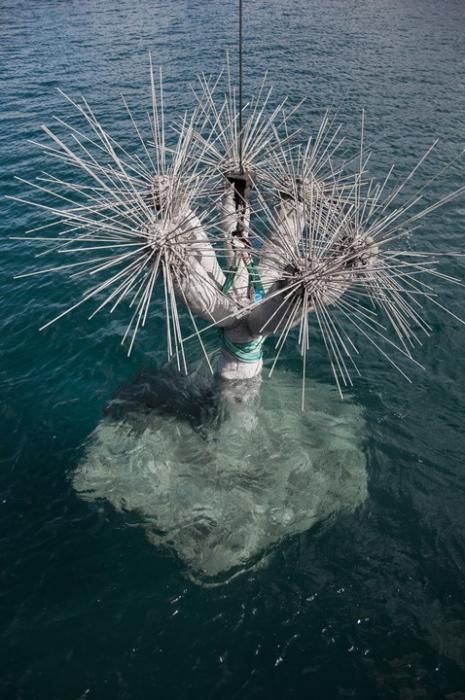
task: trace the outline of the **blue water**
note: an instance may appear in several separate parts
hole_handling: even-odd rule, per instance
[[[36,329],[83,290],[78,283],[56,278],[11,279],[33,262],[34,248],[8,239],[44,222],[44,213],[1,197],[2,228],[0,537],[0,695],[2,699],[289,698],[465,698],[465,620],[464,327],[432,306],[424,310],[434,333],[417,352],[426,369],[410,368],[413,384],[408,384],[368,347],[360,363],[363,370],[346,408],[341,409],[328,388],[332,378],[317,341],[310,376],[308,417],[298,415],[299,365],[297,350],[290,348],[275,380],[268,380],[252,434],[234,423],[213,429],[201,410],[200,388],[178,384],[163,367],[165,353],[160,314],[155,313],[129,360],[118,343],[126,315],[88,319],[88,309],[81,309],[41,335]],[[245,3],[246,90],[252,90],[266,70],[278,98],[288,93],[292,104],[307,98],[299,113],[300,126],[316,127],[327,106],[336,111],[350,140],[358,133],[361,109],[365,107],[367,139],[373,146],[372,172],[383,172],[394,160],[404,175],[437,136],[442,139],[426,170],[435,171],[459,151],[465,140],[465,7],[460,0],[285,2],[259,0]],[[56,88],[75,96],[84,94],[112,134],[127,136],[121,91],[143,110],[147,103],[148,51],[164,69],[167,107],[171,115],[193,105],[189,84],[198,71],[219,72],[226,49],[235,52],[234,3],[82,0],[2,1],[0,5],[0,192],[21,197],[28,189],[13,176],[34,177],[46,166],[42,153],[28,143],[54,115],[72,119],[72,111]],[[216,545],[224,560],[209,562],[209,526],[199,527],[194,541],[158,532],[162,512],[180,514],[174,528],[198,504],[208,513],[197,481],[210,463],[231,481],[213,491],[212,517],[224,516]],[[434,213],[417,232],[423,246],[463,251],[465,236],[465,204],[462,199]],[[81,492],[86,465],[95,464],[97,450],[114,449],[115,475],[86,495]],[[162,393],[182,392],[183,401],[156,413],[140,398],[141,372]],[[431,189],[432,200],[465,183],[464,165],[456,164]],[[118,428],[104,406],[129,391],[134,415]],[[436,285],[442,301],[456,314],[464,313],[464,292],[445,283]],[[274,513],[281,486],[274,480],[287,469],[291,483],[298,465],[300,480]],[[246,546],[237,533],[256,535],[241,566],[227,554]],[[451,258],[442,265],[446,273],[465,277],[463,261]],[[337,472],[339,450],[351,450],[354,468]],[[163,490],[155,491],[168,459],[174,482]],[[122,455],[131,447],[131,480],[125,483]],[[154,470],[154,481],[139,481],[138,467]],[[319,471],[306,463],[309,454],[318,454]],[[113,429],[128,432],[120,444],[110,435]],[[421,186],[423,175],[418,172],[411,188]],[[245,518],[232,527],[230,517]]]

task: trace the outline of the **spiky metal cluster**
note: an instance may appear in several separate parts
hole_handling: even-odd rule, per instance
[[[443,308],[425,278],[426,274],[456,283],[460,281],[437,271],[435,254],[403,250],[395,243],[425,215],[461,194],[463,187],[431,205],[421,207],[428,182],[407,203],[397,204],[399,195],[428,155],[428,150],[402,184],[391,188],[392,168],[382,183],[368,177],[362,124],[360,147],[356,158],[344,158],[343,138],[327,114],[315,135],[302,142],[299,133],[288,126],[297,108],[287,110],[287,99],[271,107],[271,93],[264,80],[256,97],[243,107],[241,116],[228,69],[226,96],[218,97],[221,81],[200,77],[194,112],[168,133],[165,127],[162,80],[156,81],[150,65],[151,108],[148,138],[123,99],[139,152],[130,152],[106,131],[85,100],[78,102],[67,98],[83,120],[81,129],[56,118],[58,133],[43,127],[47,140],[38,144],[46,153],[66,166],[67,176],[78,171],[77,181],[45,173],[33,182],[22,181],[46,198],[29,202],[45,210],[48,220],[25,238],[47,244],[44,253],[76,255],[77,261],[28,272],[21,276],[63,271],[72,278],[101,279],[89,287],[78,301],[41,327],[45,328],[89,299],[97,302],[91,316],[107,307],[112,313],[124,300],[133,309],[124,338],[131,351],[139,328],[145,325],[154,299],[157,279],[162,279],[166,319],[168,355],[175,355],[179,368],[188,371],[184,341],[197,337],[208,360],[201,332],[212,326],[230,327],[246,316],[252,334],[278,335],[272,371],[292,328],[298,325],[298,341],[304,364],[309,346],[309,313],[321,332],[338,388],[351,384],[351,369],[356,371],[357,339],[373,345],[406,377],[388,351],[394,349],[414,361],[411,352],[421,333],[431,332],[422,315],[421,301],[425,299]],[[231,241],[225,240],[225,223],[230,215],[222,205],[221,194],[239,177],[252,186],[253,194],[235,191],[237,209],[243,208],[239,243],[257,267],[266,293],[263,298],[246,297],[246,303],[223,291],[231,264]],[[186,336],[178,303],[185,305],[195,333]],[[200,331],[195,315],[208,321]],[[395,342],[386,328],[386,321],[394,330]],[[348,337],[351,326],[356,338]]]

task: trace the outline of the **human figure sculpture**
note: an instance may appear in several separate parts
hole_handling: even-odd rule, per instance
[[[184,274],[178,269],[176,289],[177,297],[186,304],[190,312],[219,327],[221,338],[221,349],[217,371],[224,390],[229,391],[237,384],[246,381],[252,386],[259,386],[263,363],[263,344],[267,336],[278,333],[286,323],[291,327],[300,323],[299,306],[303,294],[311,297],[315,285],[321,285],[318,291],[320,303],[331,306],[349,288],[359,269],[375,264],[376,251],[365,244],[344,265],[333,259],[335,271],[326,291],[321,287],[328,283],[308,276],[312,263],[302,250],[302,239],[308,222],[303,192],[305,184],[298,178],[290,187],[291,192],[281,192],[278,210],[267,239],[262,248],[259,265],[255,266],[249,234],[251,215],[250,196],[253,185],[252,179],[246,174],[233,174],[225,176],[224,192],[221,199],[222,220],[221,224],[226,270],[221,269],[213,246],[199,219],[191,209],[180,207],[175,216],[185,219],[178,235],[183,242],[189,241],[188,253],[183,262]],[[342,261],[348,250],[357,250],[357,237],[345,231],[340,233],[340,255]],[[155,205],[159,209],[166,177],[154,179]],[[329,202],[320,202],[320,206],[331,207]],[[173,210],[166,206],[169,216],[173,217]],[[240,397],[243,388],[239,386],[236,395]],[[305,308],[313,308],[309,299]],[[294,265],[288,262],[289,257],[294,259]]]
[[[291,129],[285,100],[272,108],[262,85],[255,100],[238,106],[231,80],[224,101],[217,103],[214,83],[202,78],[195,112],[184,120],[175,143],[166,143],[161,82],[157,93],[151,65],[152,113],[150,117],[150,138],[146,143],[130,112],[142,149],[141,156],[132,155],[101,127],[89,105],[69,99],[85,123],[77,140],[75,125],[58,120],[65,133],[60,136],[44,125],[48,142],[42,146],[46,154],[77,170],[86,181],[69,182],[48,174],[32,182],[25,181],[40,198],[44,193],[55,202],[30,201],[48,214],[50,220],[25,240],[50,244],[50,253],[67,253],[64,263],[24,273],[28,275],[56,273],[88,281],[80,298],[41,326],[41,331],[90,300],[98,303],[90,315],[128,303],[131,316],[123,338],[131,354],[138,331],[145,326],[153,304],[164,307],[168,359],[175,358],[179,370],[187,374],[189,361],[183,344],[196,335],[209,365],[213,370],[196,318],[218,328],[221,345],[217,370],[221,391],[239,398],[259,386],[263,364],[263,347],[266,337],[277,336],[272,369],[293,328],[303,362],[302,407],[309,345],[309,318],[323,341],[339,393],[352,384],[352,369],[360,374],[356,361],[364,344],[372,344],[394,368],[409,380],[402,368],[389,354],[393,349],[414,363],[412,350],[421,333],[429,334],[430,328],[420,309],[422,300],[457,318],[435,296],[424,275],[461,283],[436,269],[435,251],[405,249],[398,243],[423,217],[464,193],[464,186],[432,203],[426,200],[426,184],[405,201],[396,201],[426,158],[422,157],[400,185],[390,183],[393,167],[381,182],[369,175],[362,131],[357,155],[346,160],[337,131],[326,114],[318,131],[302,143]],[[194,332],[186,336],[178,304],[185,306]],[[220,189],[220,223],[212,220]]]

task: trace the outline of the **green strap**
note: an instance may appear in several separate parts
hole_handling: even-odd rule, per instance
[[[249,276],[249,281],[253,288],[255,292],[255,300],[263,298],[265,294],[265,291],[258,272],[255,267],[252,259],[250,257],[247,267],[248,272]]]
[[[232,286],[238,269],[238,265],[234,264],[228,272],[226,278],[224,285],[222,290],[224,294],[228,294]]]
[[[263,299],[265,291],[259,275],[254,265],[253,261],[250,257],[246,267],[249,277],[249,284],[253,287],[255,294],[255,300]],[[232,287],[239,266],[235,263],[230,269],[227,274],[225,282],[222,290],[224,294],[228,294]]]
[[[262,359],[263,355],[263,345],[265,338],[261,336],[249,342],[241,343],[234,343],[227,338],[222,331],[222,337],[223,347],[235,358],[242,362],[253,363]]]

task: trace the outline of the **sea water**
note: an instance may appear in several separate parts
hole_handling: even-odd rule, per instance
[[[362,371],[342,403],[336,394],[322,344],[312,324],[305,413],[300,412],[301,368],[298,350],[290,343],[273,378],[264,378],[259,403],[224,413],[206,379],[190,384],[167,373],[161,304],[155,308],[130,360],[119,345],[128,310],[87,320],[92,308],[83,308],[40,335],[37,328],[79,297],[84,287],[62,276],[13,280],[13,275],[37,265],[36,248],[8,239],[45,223],[44,214],[26,205],[1,198],[2,237],[0,539],[0,697],[5,699],[288,698],[463,698],[465,691],[464,327],[432,304],[423,310],[432,332],[415,354],[426,369],[401,364],[413,381],[409,383],[364,343],[358,363]],[[366,147],[374,149],[369,172],[381,176],[396,162],[395,177],[404,176],[438,136],[442,143],[408,185],[412,193],[460,151],[465,140],[465,10],[461,0],[285,2],[259,0],[245,5],[245,93],[253,91],[267,70],[275,101],[288,94],[291,107],[305,97],[297,126],[315,130],[327,107],[335,111],[351,146],[355,146],[364,107]],[[165,104],[170,118],[193,106],[190,83],[198,71],[219,72],[227,49],[235,56],[237,19],[233,2],[17,1],[0,2],[0,177],[2,194],[26,197],[29,189],[13,175],[31,178],[52,167],[29,141],[40,137],[40,124],[52,125],[53,115],[73,121],[75,113],[55,88],[86,97],[109,132],[135,148],[120,97],[122,91],[141,118],[149,107],[148,51],[165,73]],[[414,234],[426,250],[464,250],[465,205],[461,200],[434,213]],[[464,184],[464,166],[457,162],[429,189],[431,201]],[[442,303],[463,316],[464,292],[443,280],[434,286]],[[465,278],[461,258],[446,258],[440,269],[447,274]],[[273,343],[265,345],[265,366],[271,367]]]

